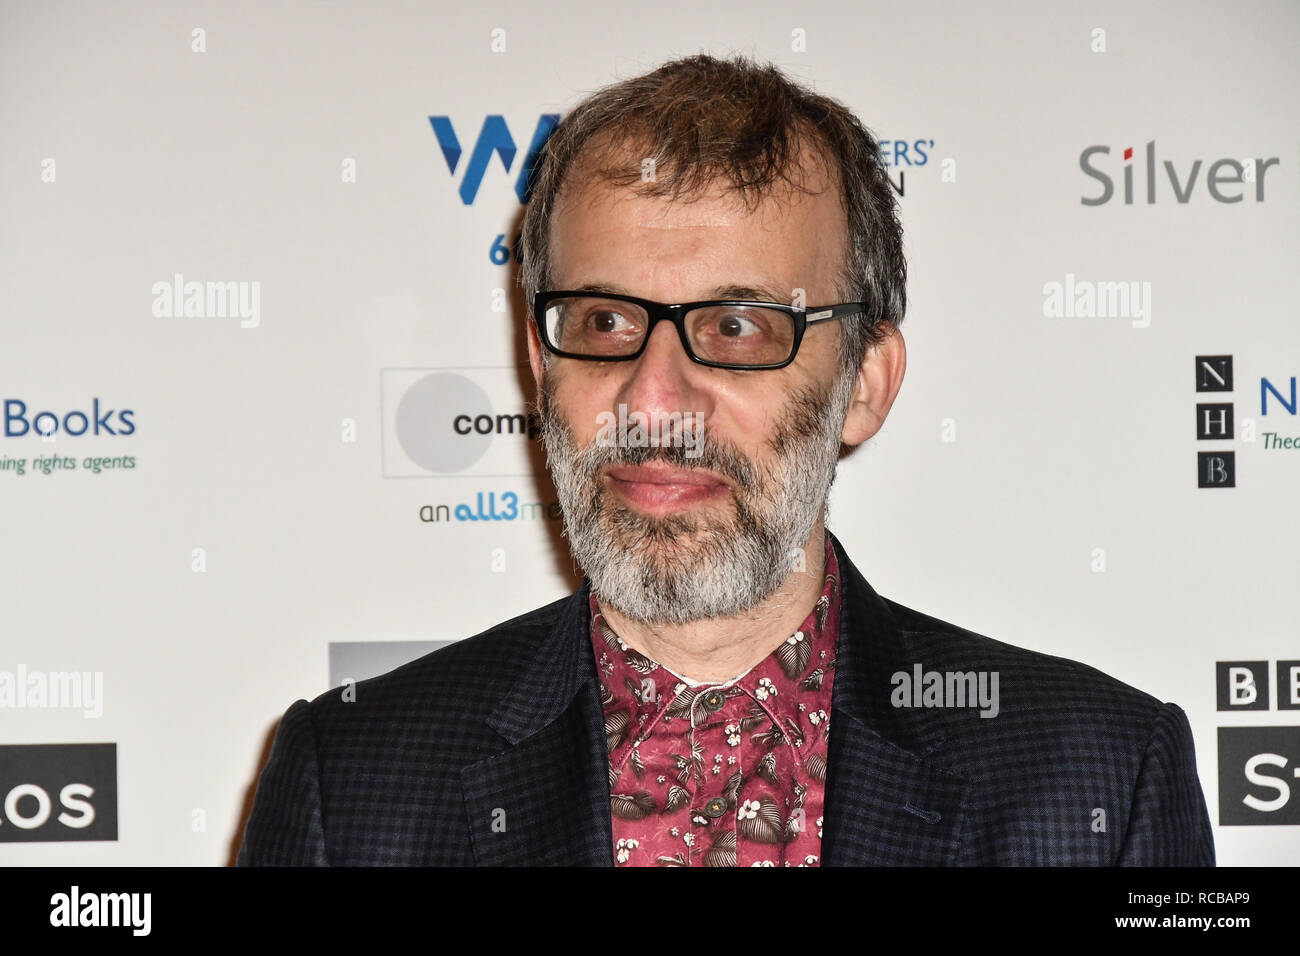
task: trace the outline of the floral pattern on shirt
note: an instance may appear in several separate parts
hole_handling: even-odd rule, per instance
[[[819,866],[832,691],[840,613],[839,565],[827,536],[823,592],[799,629],[742,677],[727,685],[692,686],[623,642],[602,615],[594,594],[590,600],[593,648],[598,665],[608,751],[615,861],[621,866]]]

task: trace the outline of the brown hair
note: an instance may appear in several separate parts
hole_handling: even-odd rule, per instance
[[[614,185],[638,185],[641,195],[678,199],[698,195],[719,178],[728,180],[751,209],[781,181],[802,192],[800,149],[810,144],[838,182],[848,222],[847,260],[841,268],[836,291],[843,301],[864,301],[868,312],[842,320],[841,359],[843,373],[859,365],[867,349],[884,336],[879,324],[899,325],[906,311],[906,269],[897,203],[873,135],[843,104],[795,84],[773,65],[760,65],[741,55],[726,60],[700,54],[668,62],[652,72],[605,87],[583,100],[558,123],[535,164],[521,238],[523,264],[520,275],[530,307],[534,293],[550,285],[549,225],[567,175],[578,163]],[[632,169],[625,157],[638,154],[635,147],[643,147],[654,161],[655,179],[641,184],[640,162]]]

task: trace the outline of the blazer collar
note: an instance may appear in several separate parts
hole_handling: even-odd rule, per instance
[[[873,590],[849,559],[838,539],[830,536],[840,564],[842,593],[840,636],[833,688],[822,850],[822,865],[946,865],[955,861],[971,795],[971,786],[931,755],[944,740],[918,710],[894,708],[890,703],[891,675],[900,670],[910,671],[915,657],[890,605]]]
[[[488,726],[516,745],[562,715],[573,701],[578,692],[597,681],[595,663],[592,657],[589,631],[591,624],[589,606],[590,581],[585,578],[580,588],[560,605],[560,614],[511,689],[501,698],[495,711],[488,719]]]
[[[461,769],[461,782],[475,859],[481,865],[578,866],[614,866],[612,821],[603,710],[600,703],[595,663],[587,633],[590,623],[588,605],[589,582],[585,581],[579,591],[561,604],[559,617],[523,667],[513,688],[503,696],[486,723],[509,742],[504,750]]]

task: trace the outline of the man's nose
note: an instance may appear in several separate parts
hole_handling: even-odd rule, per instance
[[[648,412],[703,411],[697,373],[708,370],[692,361],[686,351],[674,324],[668,321],[659,321],[654,327],[641,355],[631,363],[632,371],[619,396],[619,400],[626,403],[630,410]]]

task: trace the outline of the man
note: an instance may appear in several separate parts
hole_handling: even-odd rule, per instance
[[[824,525],[826,501],[842,446],[858,446],[880,430],[904,378],[905,263],[895,201],[871,136],[843,106],[794,85],[773,68],[697,55],[593,94],[558,125],[540,160],[524,223],[528,345],[547,453],[573,555],[587,577],[578,593],[359,685],[351,703],[336,691],[291,706],[280,725],[238,856],[240,864],[589,865],[735,866],[1064,864],[1212,865],[1213,843],[1184,712],[1083,665],[998,643],[877,596]]]

